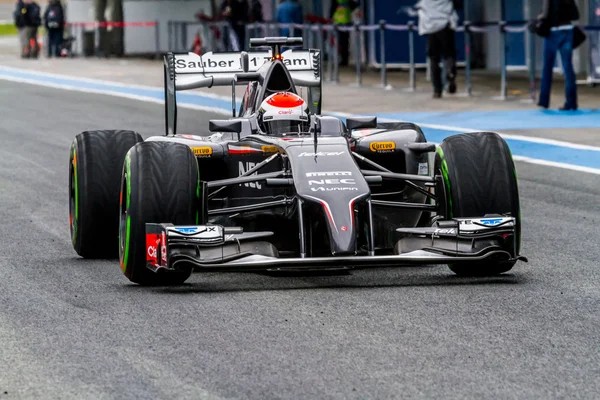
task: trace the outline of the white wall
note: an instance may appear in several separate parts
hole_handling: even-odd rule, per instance
[[[163,52],[171,50],[168,45],[168,21],[196,21],[195,14],[204,9],[205,14],[210,15],[210,0],[157,0],[151,1],[141,0],[123,1],[124,21],[129,22],[136,22],[159,21],[159,50]],[[151,27],[132,27],[125,30],[125,53],[154,52],[156,47],[155,28]],[[68,4],[68,16],[69,22],[93,22],[94,17],[92,0],[70,0]],[[187,47],[191,46],[195,29],[190,28],[188,35],[189,40]]]

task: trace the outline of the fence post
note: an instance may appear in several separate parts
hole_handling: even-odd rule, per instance
[[[333,54],[335,50],[333,40],[333,30],[328,28],[327,33],[327,41],[326,45],[327,53],[327,81],[330,82],[334,81],[334,56]]]
[[[532,103],[535,103],[537,95],[536,90],[536,39],[536,35],[528,30],[527,32],[529,43],[529,50],[528,54],[529,60],[529,69],[530,91],[530,98]]]
[[[156,23],[155,27],[155,39],[156,57],[159,58],[160,56],[160,35],[159,26],[159,22],[158,20],[154,22]]]
[[[499,24],[501,47],[500,45],[501,53],[501,91],[500,100],[507,100],[507,52],[506,29],[506,22],[502,20]]]
[[[413,20],[408,22],[409,47],[409,89],[412,93],[416,91],[416,70],[415,59],[414,38],[415,24]]]
[[[471,37],[472,39],[471,30],[471,21],[465,21],[464,24],[465,48],[465,84],[466,96],[472,96],[471,75],[472,54],[471,47]]]
[[[359,24],[355,22],[354,28],[355,36],[356,34],[355,41],[355,53],[356,73],[357,77],[356,86],[358,87],[362,86],[361,63],[361,47],[360,28]]]
[[[380,42],[381,64],[381,86],[386,90],[390,90],[393,88],[388,84],[387,77],[387,67],[385,54],[386,46],[385,38],[386,20],[379,20],[380,36]]]
[[[334,82],[338,84],[339,84],[340,80],[339,79],[339,29],[338,25],[333,24],[334,44],[333,43],[334,48],[333,66],[334,70]]]
[[[243,44],[243,48],[240,49],[246,51],[247,51],[249,47],[250,33],[249,25],[247,24],[244,25],[245,35],[245,41]]]

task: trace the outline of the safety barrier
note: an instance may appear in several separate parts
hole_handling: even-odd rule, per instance
[[[73,53],[91,55],[86,50],[86,35],[93,35],[93,53],[98,56],[101,52],[100,48],[102,44],[100,39],[102,30],[109,31],[115,28],[127,29],[127,34],[131,36],[132,32],[130,28],[136,28],[137,32],[132,35],[136,36],[134,41],[138,44],[137,48],[131,49],[127,49],[126,53],[130,54],[139,53],[160,55],[160,25],[158,21],[122,22],[103,21],[105,22],[69,22],[66,24],[70,35],[74,37],[77,48]],[[150,34],[146,31],[151,28]]]
[[[354,62],[356,70],[356,81],[353,86],[362,86],[363,49],[364,35],[379,32],[379,47],[381,55],[380,66],[381,82],[378,86],[387,90],[393,89],[388,81],[388,66],[385,58],[386,32],[395,31],[407,32],[409,55],[409,75],[408,87],[404,91],[416,92],[415,34],[418,34],[415,21],[410,21],[405,25],[389,24],[383,20],[375,25],[358,25],[342,26],[330,24],[284,24],[272,22],[249,24],[244,25],[246,39],[250,37],[279,36],[284,29],[289,30],[289,36],[303,36],[306,48],[319,48],[324,55],[325,78],[328,82],[339,83],[339,32],[347,32],[354,39]],[[465,21],[463,25],[457,28],[456,32],[464,35],[465,51],[465,96],[472,96],[473,91],[471,66],[473,35],[498,32],[500,40],[499,52],[500,66],[500,92],[496,99],[503,100],[508,99],[508,86],[509,70],[519,69],[528,71],[530,101],[536,101],[536,46],[537,36],[529,31],[528,27],[532,21],[507,21],[477,22]],[[229,23],[221,21],[199,21],[195,22],[179,21],[169,21],[169,46],[176,51],[189,51],[189,29],[199,26],[197,36],[201,33],[204,39],[202,52],[229,50],[247,50],[248,39],[241,45],[235,43],[235,37],[228,39],[228,46],[223,46],[221,38],[231,35],[232,27]],[[520,68],[509,68],[507,62],[510,49],[508,35],[524,34],[527,44],[526,63]],[[600,27],[587,26],[583,28],[589,31],[600,29]]]

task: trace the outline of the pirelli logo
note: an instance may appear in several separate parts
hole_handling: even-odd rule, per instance
[[[369,147],[372,152],[391,152],[395,150],[396,146],[395,142],[372,142]]]
[[[191,147],[191,148],[193,152],[196,157],[209,157],[213,154],[213,150],[212,147],[208,146],[204,146],[200,147]]]

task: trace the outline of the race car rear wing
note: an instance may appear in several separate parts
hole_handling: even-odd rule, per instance
[[[303,50],[289,49],[280,54],[281,46],[302,45],[302,38],[269,37],[250,39],[251,48],[272,47],[268,50],[259,50],[247,52],[226,52],[220,53],[208,52],[201,56],[195,53],[167,53],[164,57],[164,75],[166,135],[176,134],[177,105],[176,96],[177,91],[217,86],[232,86],[232,99],[233,117],[235,117],[235,86],[247,84],[250,80],[260,80],[262,76],[256,72],[271,60],[282,60],[288,71],[295,86],[305,87],[309,88],[310,103],[319,105],[313,111],[320,114],[322,86],[321,52],[315,49]]]

